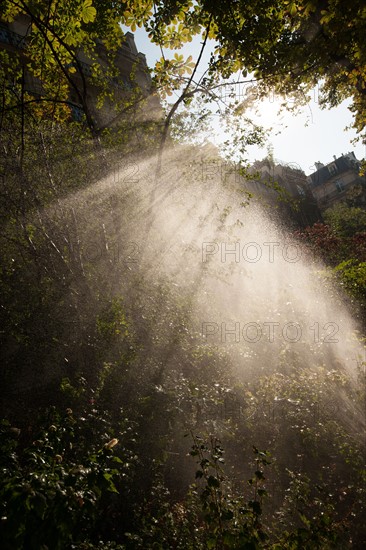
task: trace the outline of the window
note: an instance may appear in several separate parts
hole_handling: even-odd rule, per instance
[[[343,191],[344,191],[344,186],[341,180],[339,179],[337,180],[335,180],[335,186],[337,190],[339,193]]]
[[[299,195],[304,196],[305,196],[305,190],[301,186],[297,184],[297,190]]]
[[[39,96],[44,94],[44,90],[41,82],[39,79],[28,72],[25,73],[24,91],[25,91],[35,96]]]
[[[11,45],[17,47],[22,48],[24,45],[23,41],[25,40],[25,36],[20,35],[12,31],[6,27],[2,25],[0,27],[0,42]]]
[[[337,173],[338,169],[335,163],[331,163],[333,164],[328,165],[328,170],[331,175],[335,175]]]
[[[132,90],[134,86],[130,78],[126,76],[122,75],[121,78],[122,82],[124,87],[130,90]]]

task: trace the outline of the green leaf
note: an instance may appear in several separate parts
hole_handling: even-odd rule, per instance
[[[305,527],[310,527],[310,522],[306,517],[304,514],[300,513],[299,515],[301,520],[302,520],[302,522],[307,526]]]
[[[96,17],[97,12],[95,8],[92,5],[92,0],[85,0],[82,9],[81,16],[84,23],[89,23],[94,21]]]

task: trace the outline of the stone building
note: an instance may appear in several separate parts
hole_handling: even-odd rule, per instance
[[[247,177],[245,181],[245,189],[250,193],[265,206],[276,210],[282,217],[299,226],[305,227],[319,221],[321,217],[317,204],[313,195],[305,174],[297,164],[293,163],[284,163],[266,158],[261,161],[256,161],[253,165],[250,171],[253,177]]]
[[[335,203],[344,201],[354,196],[358,196],[359,200],[359,206],[366,206],[366,198],[365,194],[366,186],[366,178],[359,175],[360,169],[360,163],[356,158],[354,152],[350,152],[338,157],[334,156],[334,160],[326,165],[319,162],[315,163],[316,171],[308,176],[308,183],[319,207],[322,211],[334,205]]]

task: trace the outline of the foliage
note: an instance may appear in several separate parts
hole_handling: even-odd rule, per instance
[[[253,496],[247,503],[239,498],[235,498],[225,486],[227,482],[221,466],[224,462],[223,455],[223,450],[219,442],[212,438],[208,447],[203,443],[202,439],[195,436],[193,448],[190,454],[198,457],[200,469],[196,473],[196,478],[205,482],[203,490],[198,490],[204,514],[203,518],[206,524],[207,548],[239,548],[247,546],[254,548],[265,541],[268,537],[262,528],[260,517],[262,513],[262,502],[267,493],[263,486],[266,479],[262,468],[270,464],[269,453],[261,452],[254,446],[255,463],[256,469],[253,477],[247,481],[253,491]]]
[[[195,475],[196,481],[191,487],[186,499],[174,505],[168,504],[169,495],[160,484],[153,496],[159,500],[154,504],[146,502],[141,511],[136,533],[130,532],[126,534],[128,539],[127,548],[135,549],[146,548],[176,548],[180,550],[207,549],[225,550],[249,548],[254,549],[265,548],[269,550],[310,548],[329,549],[342,542],[342,530],[335,517],[333,507],[328,506],[326,511],[321,508],[315,514],[316,501],[312,501],[310,479],[303,475],[289,471],[289,486],[285,500],[285,506],[278,517],[283,524],[286,508],[292,518],[298,517],[301,525],[293,525],[281,533],[275,527],[274,532],[264,526],[263,509],[269,496],[264,469],[272,463],[268,452],[262,452],[253,446],[255,472],[245,485],[239,487],[225,471],[224,451],[219,440],[212,436],[208,439],[192,434],[193,444],[190,455],[197,458],[199,467]]]
[[[340,202],[325,211],[323,217],[326,224],[330,226],[335,233],[340,237],[352,237],[366,232],[366,210],[358,207],[349,207],[345,202]]]
[[[8,22],[27,12],[32,21],[32,33],[14,64],[4,50],[0,70],[3,98],[0,171],[1,217],[0,322],[8,329],[0,334],[2,348],[1,385],[4,390],[2,435],[1,532],[4,548],[157,549],[196,550],[242,548],[296,549],[364,548],[365,477],[363,440],[364,378],[360,361],[360,378],[356,388],[341,367],[325,370],[326,355],[320,344],[303,346],[303,357],[284,346],[272,371],[274,348],[263,349],[268,365],[259,364],[258,356],[245,360],[249,370],[267,373],[250,380],[237,379],[230,353],[202,344],[191,299],[167,276],[154,274],[156,250],[137,249],[139,255],[153,258],[145,274],[136,257],[136,234],[143,235],[151,204],[143,193],[130,154],[138,148],[145,154],[157,151],[163,128],[143,118],[137,93],[121,99],[114,127],[96,132],[93,120],[64,124],[70,115],[69,90],[81,78],[81,91],[86,93],[88,84],[101,86],[101,102],[113,101],[107,90],[115,71],[98,66],[98,37],[112,54],[123,38],[118,25],[120,21],[130,27],[145,25],[156,43],[175,48],[197,34],[219,41],[208,73],[197,81],[196,64],[178,54],[160,59],[155,72],[155,85],[162,95],[180,91],[179,99],[167,109],[163,133],[172,124],[174,137],[182,140],[201,115],[203,126],[209,115],[208,101],[216,100],[224,78],[238,69],[257,70],[261,94],[270,84],[286,92],[302,80],[305,89],[320,72],[326,83],[343,72],[338,66],[327,76],[321,65],[331,50],[312,51],[322,35],[317,33],[309,51],[319,65],[300,72],[293,66],[306,62],[307,51],[300,51],[295,38],[311,18],[318,19],[318,4],[255,2],[154,2],[111,3],[87,0],[80,2],[1,2]],[[365,274],[363,213],[340,208],[328,214],[327,223],[308,228],[300,235],[333,266],[358,304],[363,299]],[[244,156],[246,144],[263,140],[263,132],[248,121],[245,127],[225,109],[221,113],[237,133],[228,145],[229,153]],[[44,96],[31,98],[24,87],[23,54],[27,70],[43,82]],[[90,80],[84,83],[77,53],[82,49],[92,60]],[[214,223],[223,228],[231,210],[214,204]],[[292,65],[293,80],[282,73],[280,83],[272,73],[282,59],[284,72]],[[187,456],[186,431],[193,433],[191,456],[198,461],[198,469]],[[228,164],[223,186],[231,190],[234,168]],[[363,16],[345,34],[361,28]],[[212,186],[208,175],[204,191],[209,196]],[[204,166],[217,168],[217,157]],[[187,161],[187,149],[182,150],[182,163]],[[352,23],[348,7],[343,18]],[[158,189],[164,198],[172,191]],[[324,19],[321,29],[331,25]],[[232,230],[242,222],[234,220]]]
[[[1,531],[4,548],[77,548],[81,550],[110,548],[131,549],[176,548],[180,550],[207,549],[266,548],[270,549],[331,548],[338,544],[347,544],[343,532],[346,526],[337,517],[335,489],[340,495],[349,494],[342,498],[354,508],[356,503],[349,499],[354,489],[358,492],[356,515],[364,513],[359,507],[365,496],[362,490],[362,472],[360,480],[361,486],[357,490],[357,481],[342,479],[340,487],[338,478],[324,478],[325,473],[334,474],[334,463],[323,467],[323,479],[319,478],[316,497],[311,471],[298,473],[288,468],[288,488],[275,522],[269,520],[268,507],[273,497],[272,485],[268,483],[278,469],[277,460],[254,447],[253,474],[244,486],[226,462],[222,444],[216,436],[202,437],[191,433],[193,444],[189,454],[198,461],[194,483],[183,500],[173,500],[160,475],[154,478],[152,486],[139,503],[130,502],[131,511],[120,505],[127,486],[134,487],[134,477],[129,465],[128,432],[124,433],[120,442],[111,436],[111,427],[100,421],[94,412],[89,420],[68,409],[63,416],[51,409],[38,434],[31,425],[23,431],[3,420],[1,428],[1,441],[3,478],[0,486],[2,514]],[[348,463],[356,473],[363,466],[362,459],[342,436],[338,442]],[[277,376],[277,398],[283,400],[282,393],[299,396],[299,388],[291,388]],[[298,381],[302,390],[302,406],[292,418],[294,425],[304,418],[306,389],[302,383],[306,377]],[[262,390],[257,393],[258,398],[270,398],[271,378],[262,381]],[[303,424],[301,432],[306,432],[307,448],[314,448],[312,432]],[[103,527],[107,512],[114,529]],[[106,442],[100,451],[94,444],[102,437]],[[286,440],[286,448],[293,448],[294,443]],[[270,468],[269,480],[265,474],[265,468]],[[256,430],[262,427],[258,416]],[[290,466],[290,457],[284,457],[285,462]],[[108,535],[110,542],[101,542]],[[342,434],[336,430],[336,438]],[[281,455],[277,445],[276,454]],[[324,492],[329,492],[330,501]],[[237,434],[242,428],[238,425]]]
[[[359,316],[364,320],[364,310],[366,303],[365,271],[366,249],[366,211],[360,208],[350,206],[345,203],[340,203],[324,211],[324,219],[326,223],[317,223],[312,226],[296,232],[296,236],[309,247],[315,255],[322,258],[332,269],[331,278],[335,279],[351,298],[351,302],[356,310],[360,310]]]
[[[313,226],[307,227],[303,230],[299,230],[295,232],[295,236],[308,245],[311,250],[316,254],[332,263],[336,262],[339,258],[341,240],[331,227],[323,223],[315,223]]]
[[[3,62],[0,77],[3,98],[1,111],[3,116],[10,114],[32,117],[37,120],[44,119],[60,122],[69,120],[76,109],[79,118],[85,121],[94,138],[98,137],[103,129],[101,109],[105,105],[104,114],[115,109],[114,118],[121,112],[125,113],[142,103],[143,97],[141,89],[135,86],[133,90],[125,91],[120,79],[120,72],[115,63],[117,55],[123,41],[123,34],[119,24],[121,20],[123,7],[114,4],[88,0],[61,3],[56,1],[20,2],[15,3],[5,0],[1,2],[2,20],[9,25],[20,20],[25,26],[26,36],[17,35],[17,47],[1,51]]]
[[[153,42],[168,48],[178,48],[198,34],[203,35],[207,32],[210,39],[216,40],[215,54],[211,59],[208,74],[201,80],[204,87],[216,73],[226,78],[240,70],[245,78],[249,72],[254,74],[258,96],[266,95],[270,89],[283,95],[294,94],[301,103],[306,99],[306,93],[317,84],[321,84],[322,98],[323,103],[331,106],[339,104],[344,98],[351,97],[353,101],[351,109],[355,117],[354,124],[357,131],[362,132],[365,125],[365,96],[364,91],[365,69],[365,52],[363,38],[366,16],[363,4],[360,0],[355,0],[346,7],[340,0],[334,2],[302,1],[261,2],[254,0],[250,2],[194,2],[190,0],[153,3],[149,1],[142,3],[129,2],[128,15],[123,21],[132,27],[145,25]]]
[[[3,19],[9,23],[26,14],[33,30],[22,46],[21,59],[27,58],[26,70],[42,83],[43,91],[40,97],[32,98],[22,84],[22,63],[16,65],[7,52],[1,52],[7,59],[3,71],[3,110],[26,109],[39,116],[43,109],[57,120],[66,118],[70,111],[69,90],[75,94],[83,108],[87,122],[94,135],[99,134],[87,97],[89,87],[100,88],[100,106],[104,101],[109,105],[116,101],[112,80],[118,76],[113,56],[123,40],[120,22],[132,30],[144,26],[153,42],[159,45],[163,54],[153,69],[153,85],[162,98],[178,92],[178,98],[172,105],[166,120],[166,128],[182,102],[187,109],[193,96],[198,95],[207,103],[217,103],[220,112],[227,109],[230,103],[223,101],[220,92],[234,84],[251,84],[250,94],[259,99],[273,92],[282,95],[285,106],[288,96],[302,104],[309,100],[308,91],[317,84],[321,85],[321,100],[324,105],[332,106],[349,97],[354,101],[350,108],[355,117],[354,126],[361,134],[365,125],[364,65],[365,55],[363,39],[366,17],[362,2],[355,0],[345,10],[342,1],[310,1],[305,0],[273,2],[243,1],[233,3],[228,0],[221,3],[185,0],[162,2],[128,0],[121,3],[103,2],[88,0],[62,4],[58,2],[20,2],[16,4],[3,0]],[[164,49],[178,49],[198,35],[204,39],[197,61],[176,52],[170,58]],[[196,72],[208,40],[214,41],[214,52],[202,76],[197,78]],[[91,75],[86,78],[78,54],[81,50],[90,59]],[[246,110],[247,97],[242,101],[234,98],[234,114],[239,118]],[[137,95],[121,107],[122,113],[141,101],[141,94]],[[106,47],[107,63],[101,62],[97,41]],[[259,143],[262,138],[255,133],[259,130],[254,128],[248,139]],[[240,72],[244,79],[231,82],[229,78]],[[162,146],[167,138],[163,131]],[[206,113],[200,111],[198,118]],[[247,120],[241,120],[242,127]]]
[[[340,279],[341,283],[349,294],[351,294],[357,301],[359,305],[365,307],[366,305],[366,262],[359,262],[353,259],[342,262],[334,268],[334,274]]]
[[[96,452],[83,448],[77,440],[76,420],[69,408],[63,418],[53,413],[48,420],[55,421],[48,428],[44,428],[29,446],[18,440],[22,433],[7,422],[2,422],[1,433],[2,462],[1,499],[1,532],[3,548],[21,549],[26,548],[33,549],[46,548],[63,549],[74,543],[82,542],[93,536],[96,520],[106,507],[108,493],[118,493],[114,482],[120,473],[118,469],[123,462],[110,450],[119,442],[116,438],[106,443],[102,449]]]

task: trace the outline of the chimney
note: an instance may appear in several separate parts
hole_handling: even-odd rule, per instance
[[[324,167],[324,164],[319,161],[317,162],[315,162],[315,166],[317,171]]]

